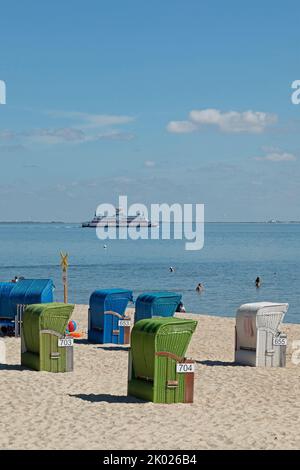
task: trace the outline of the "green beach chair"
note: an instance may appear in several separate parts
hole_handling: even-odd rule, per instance
[[[134,325],[131,336],[131,348],[129,356],[129,367],[128,394],[144,400],[159,403],[193,403],[194,363],[184,357],[193,333],[197,325],[197,321],[170,317],[168,318],[156,318],[140,320]]]
[[[35,304],[27,306],[23,315],[23,323],[21,333],[21,364],[32,369],[40,371],[57,372],[67,372],[73,370],[73,346],[63,347],[59,346],[59,340],[63,338],[70,318],[74,309],[74,305],[59,303],[49,303],[47,304]]]

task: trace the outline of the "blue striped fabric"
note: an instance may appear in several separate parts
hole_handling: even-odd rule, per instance
[[[14,318],[17,312],[17,305],[22,304],[26,305],[40,303],[49,303],[53,302],[53,297],[54,285],[52,280],[48,279],[23,279],[25,280],[20,280],[16,283],[9,282],[7,283],[0,283],[0,318]]]
[[[133,296],[132,291],[124,289],[107,289],[105,290],[95,290],[90,297],[89,308],[90,306],[90,327],[88,333],[88,340],[95,343],[112,343],[123,344],[124,340],[124,327],[119,327],[118,323],[119,319],[113,315],[106,315],[103,313],[111,311],[115,312],[124,317],[128,302],[133,300]],[[117,336],[113,334],[113,330],[119,330],[119,335]]]
[[[169,317],[173,316],[181,300],[182,296],[179,294],[172,292],[147,292],[138,296],[135,306],[135,322],[136,322],[142,319],[150,318],[155,316],[160,317]]]

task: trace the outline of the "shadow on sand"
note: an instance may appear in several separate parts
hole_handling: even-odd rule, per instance
[[[80,339],[74,338],[74,344],[83,344],[88,345],[93,344],[91,343],[86,339]]]
[[[213,366],[232,367],[237,367],[237,366],[241,367],[241,365],[236,363],[237,362],[231,362],[212,360],[206,360],[202,361],[195,361],[196,363],[207,366]]]
[[[86,339],[75,339],[74,344],[90,345],[96,347],[97,349],[101,349],[111,351],[129,351],[129,347],[127,346],[110,346],[100,345],[96,343],[92,343],[90,342]]]
[[[127,352],[129,351],[129,347],[113,346],[98,346],[97,349],[100,349],[110,351],[123,351]]]
[[[86,401],[93,403],[107,402],[110,403],[128,403],[126,404],[135,403],[145,403],[144,401],[131,396],[103,394],[96,395],[94,394],[69,394],[70,397],[74,397]]]
[[[5,370],[22,371],[29,370],[31,370],[25,367],[18,364],[0,364],[0,371]]]

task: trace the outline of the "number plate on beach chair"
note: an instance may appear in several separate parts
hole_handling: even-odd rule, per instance
[[[195,371],[195,364],[193,363],[177,363],[176,366],[176,372],[179,373],[194,373]]]
[[[131,321],[129,320],[119,320],[118,322],[118,326],[125,327],[131,326]]]
[[[273,346],[287,346],[287,337],[285,336],[277,336],[273,338]]]
[[[58,339],[58,347],[69,347],[73,346],[74,342],[74,339],[72,338],[60,338],[62,339]]]

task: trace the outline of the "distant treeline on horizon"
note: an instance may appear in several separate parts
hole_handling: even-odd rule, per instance
[[[41,224],[65,224],[68,222],[56,221],[48,221],[44,222],[40,221],[0,221],[0,224],[8,225],[11,224],[26,224],[26,225],[30,224],[34,225]],[[72,222],[71,222],[69,223],[74,223]]]
[[[216,224],[274,224],[300,224],[300,220],[298,221],[206,221],[203,223]],[[59,224],[63,225],[72,224],[77,225],[83,222],[75,222],[53,221],[0,221],[0,225],[12,225],[16,224],[33,225],[44,225]],[[175,222],[171,221],[171,223],[182,223],[180,222]]]

